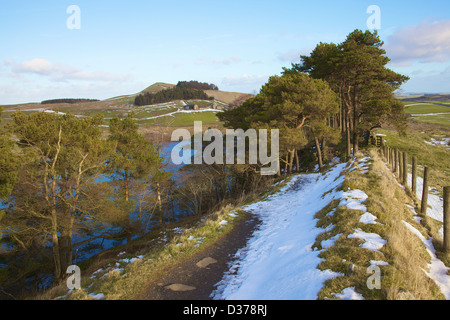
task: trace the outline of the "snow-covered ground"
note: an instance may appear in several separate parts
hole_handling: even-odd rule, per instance
[[[346,164],[338,164],[325,175],[314,173],[294,176],[280,191],[266,199],[243,208],[259,217],[262,222],[259,228],[249,240],[247,246],[238,251],[223,278],[217,285],[215,290],[211,295],[212,299],[235,300],[312,300],[316,299],[326,280],[343,275],[329,270],[320,271],[317,267],[322,260],[319,256],[321,250],[313,250],[312,247],[318,235],[325,231],[329,231],[335,227],[331,224],[324,229],[317,227],[314,215],[334,199],[340,199],[339,206],[363,211],[358,222],[365,224],[377,224],[377,217],[368,211],[363,202],[369,197],[363,190],[335,191],[344,182],[344,175],[340,176]],[[450,278],[447,274],[448,268],[435,256],[431,241],[422,236],[421,239],[427,248],[431,258],[428,270],[423,271],[440,286],[446,298],[450,299]],[[348,238],[359,238],[365,241],[360,246],[368,250],[379,251],[387,242],[378,234],[365,232],[359,228],[355,228],[353,233],[348,235]],[[363,300],[363,296],[355,291],[355,287],[349,287],[331,295],[342,299]],[[322,250],[328,250],[342,234],[338,234],[321,242]],[[366,157],[355,164],[352,162],[350,171],[356,167],[365,171],[371,158]],[[389,265],[385,260],[371,261],[371,265]],[[432,205],[431,213],[440,210]],[[327,214],[332,214],[336,210],[332,210]]]
[[[444,146],[448,148],[450,148],[449,144],[450,142],[450,137],[445,137],[447,138],[442,138],[439,140],[440,139],[431,138],[431,140],[429,141],[424,141],[426,144],[440,146]]]
[[[333,199],[343,197],[343,191],[334,191],[344,181],[344,176],[339,176],[346,164],[340,164],[324,175],[316,173],[296,176],[279,192],[273,195],[266,200],[249,205],[243,209],[258,215],[262,222],[260,227],[249,241],[247,246],[238,252],[234,264],[230,266],[230,270],[218,284],[216,290],[212,295],[213,299],[249,300],[253,299],[292,300],[309,300],[316,299],[318,294],[326,280],[341,275],[330,270],[322,271],[316,268],[322,260],[318,257],[320,251],[311,249],[316,237],[325,230],[317,227],[314,215]],[[357,205],[356,197],[363,195],[356,192],[348,196],[348,204]],[[324,243],[325,247],[331,246],[337,237]]]
[[[188,110],[180,109],[176,111],[160,115],[141,119],[139,120],[149,120],[158,118],[163,117],[169,116],[174,117],[175,114],[180,113],[189,113],[208,112],[222,112],[222,110],[206,108],[202,109],[194,110]]]

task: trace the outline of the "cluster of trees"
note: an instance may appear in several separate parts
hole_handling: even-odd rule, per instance
[[[344,42],[339,44],[329,43],[319,43],[309,56],[301,56],[300,64],[293,64],[292,69],[287,71],[308,73],[312,78],[325,80],[339,97],[339,112],[333,115],[329,120],[332,126],[340,128],[341,132],[345,133],[347,141],[347,155],[351,155],[351,143],[353,147],[353,152],[357,152],[361,138],[371,130],[388,122],[394,125],[400,132],[405,129],[407,122],[401,102],[394,98],[394,93],[404,83],[409,80],[409,77],[396,73],[386,66],[390,60],[386,55],[386,51],[382,48],[383,44],[376,32],[356,30],[349,34]]]
[[[138,106],[150,105],[155,104],[169,102],[175,100],[188,100],[192,99],[213,100],[213,98],[208,96],[203,90],[195,89],[187,87],[177,86],[170,89],[163,90],[156,93],[147,93],[139,95],[135,98],[134,104]]]
[[[62,99],[57,99],[45,100],[40,103],[43,104],[57,104],[66,103],[71,104],[78,103],[91,102],[100,101],[97,99],[85,99],[81,98],[75,99],[69,98],[66,98]]]
[[[390,61],[382,47],[383,43],[376,32],[355,30],[347,36],[346,40],[341,44],[319,43],[309,56],[300,56],[301,62],[284,69],[281,76],[273,76],[262,88],[259,94],[243,103],[240,107],[222,113],[217,116],[230,128],[275,128],[280,130],[280,152],[286,173],[291,172],[295,161],[298,170],[299,160],[298,152],[309,148],[315,149],[317,163],[322,170],[327,152],[327,145],[334,145],[338,151],[340,146],[345,145],[345,155],[348,157],[357,152],[359,145],[371,130],[389,122],[402,131],[407,124],[402,105],[394,96],[394,92],[409,78],[394,72],[385,66]]]
[[[219,88],[214,84],[204,83],[196,81],[180,81],[177,83],[177,87],[182,87],[195,89],[202,90],[219,90]]]
[[[9,249],[2,253],[0,264],[4,263],[9,266],[1,269],[0,280],[16,284],[30,277],[38,277],[51,272],[56,282],[64,277],[67,267],[73,263],[74,249],[100,238],[131,237],[137,230],[130,216],[138,205],[141,216],[144,212],[149,220],[159,208],[153,205],[161,197],[158,187],[171,177],[162,170],[162,160],[156,147],[141,136],[130,115],[124,119],[115,118],[111,122],[109,138],[105,139],[99,127],[104,122],[101,115],[79,118],[70,114],[62,115],[41,112],[28,115],[17,112],[12,115],[13,121],[0,136],[0,194],[3,205],[0,216],[1,245]],[[119,227],[116,235],[112,232],[111,226]]]

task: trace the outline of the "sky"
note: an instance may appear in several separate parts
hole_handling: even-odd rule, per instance
[[[11,1],[1,0],[0,5],[0,104],[14,104],[60,98],[81,98],[104,99],[138,92],[156,82],[176,83],[180,81],[194,80],[216,84],[220,90],[253,93],[257,93],[270,76],[280,74],[283,68],[300,61],[300,54],[308,55],[319,42],[340,43],[354,30],[377,30],[391,61],[387,67],[412,78],[400,88],[403,93],[426,92],[450,92],[450,1],[438,0],[419,1],[349,0],[334,1],[270,0],[184,1],[176,0],[157,1],[149,0],[109,1],[61,0],[19,0]],[[374,5],[379,8],[379,13],[367,9]]]

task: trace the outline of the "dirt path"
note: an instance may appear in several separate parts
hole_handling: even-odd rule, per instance
[[[244,247],[256,228],[257,228],[260,222],[256,216],[248,213],[247,217],[241,220],[234,225],[233,230],[219,240],[214,244],[207,247],[203,250],[192,257],[175,265],[168,270],[166,274],[155,283],[150,285],[140,299],[145,300],[211,300],[210,296],[216,285],[222,278],[224,272],[228,270],[228,264],[233,258],[238,249]]]

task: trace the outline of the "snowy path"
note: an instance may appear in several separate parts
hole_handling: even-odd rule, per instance
[[[318,257],[320,251],[310,249],[317,236],[325,230],[316,227],[316,221],[314,215],[332,200],[342,196],[342,192],[334,192],[335,188],[342,184],[344,176],[339,177],[346,164],[340,164],[323,176],[319,174],[309,174],[296,176],[279,192],[273,195],[267,200],[249,205],[243,209],[258,215],[262,222],[260,229],[256,231],[246,247],[239,251],[234,262],[229,271],[218,285],[216,290],[212,295],[213,299],[249,300],[253,299],[258,300],[264,299],[279,300],[311,300],[316,299],[318,294],[326,280],[341,275],[329,270],[322,271],[316,268],[322,260]]]

